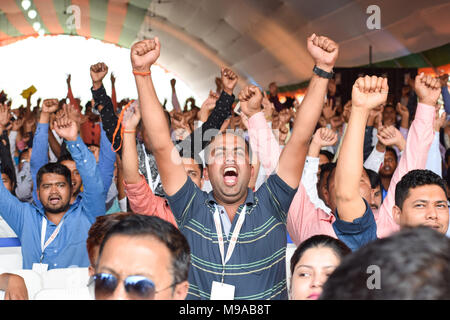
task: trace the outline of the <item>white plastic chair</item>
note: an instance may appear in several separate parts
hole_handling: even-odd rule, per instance
[[[25,269],[15,270],[6,270],[2,269],[4,270],[0,270],[0,274],[3,273],[9,273],[16,274],[20,276],[24,279],[26,287],[27,287],[29,300],[33,300],[37,292],[38,292],[43,289],[42,288],[42,279],[40,275],[32,270]],[[4,291],[0,291],[0,300],[4,299],[5,292]]]
[[[94,298],[91,294],[87,286],[78,288],[58,289],[44,289],[37,293],[34,300],[94,300]]]
[[[23,265],[22,264],[22,252],[21,247],[1,247],[0,250],[0,268],[2,269],[11,270],[15,270],[22,269]]]
[[[49,270],[43,274],[43,289],[69,289],[84,288],[88,284],[89,278],[88,268],[60,268]]]

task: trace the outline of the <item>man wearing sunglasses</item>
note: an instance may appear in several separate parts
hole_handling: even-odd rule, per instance
[[[90,282],[95,288],[95,299],[101,300],[183,300],[187,295],[189,285],[188,280],[188,273],[190,262],[190,249],[186,239],[180,231],[171,224],[157,217],[140,215],[136,214],[124,217],[107,231],[99,250],[99,256],[96,264],[95,273]]]

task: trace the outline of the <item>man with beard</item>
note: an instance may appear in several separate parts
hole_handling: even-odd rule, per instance
[[[21,202],[8,191],[2,181],[0,185],[0,213],[18,236],[22,245],[23,269],[32,269],[40,272],[44,270],[55,268],[66,268],[71,266],[88,267],[89,261],[85,245],[89,228],[97,216],[105,214],[105,194],[102,181],[94,157],[78,135],[78,128],[75,122],[64,116],[55,121],[55,132],[65,140],[69,151],[75,162],[80,175],[85,184],[82,198],[77,198],[72,205],[70,201],[73,193],[70,169],[60,163],[49,163],[39,169],[37,176],[37,194],[41,205],[30,204]]]
[[[278,168],[255,193],[247,186],[254,173],[249,147],[245,139],[235,133],[229,132],[215,136],[205,151],[206,172],[213,188],[211,193],[202,192],[187,175],[179,155],[170,139],[169,129],[164,119],[164,110],[160,104],[153,85],[150,69],[160,55],[160,44],[158,38],[137,42],[131,49],[131,59],[136,82],[143,121],[151,143],[163,186],[180,231],[186,236],[192,250],[191,255],[192,263],[189,272],[189,286],[188,299],[287,299],[285,255],[286,249],[286,226],[287,212],[300,181],[310,140],[320,116],[331,72],[338,55],[338,45],[327,37],[312,35],[307,40],[307,48],[316,65],[306,95],[298,112],[291,136],[280,157]],[[241,109],[249,118],[261,112],[262,92],[255,86],[246,86],[239,95]]]
[[[66,114],[64,115],[73,120],[78,128],[81,124],[80,117],[74,106],[64,106],[58,111],[58,99],[45,99],[43,102],[39,120],[33,142],[34,146],[30,161],[30,169],[33,180],[33,199],[37,207],[41,205],[37,195],[37,189],[36,176],[39,169],[48,162],[49,137],[53,133],[49,129],[50,115],[56,112],[61,115]],[[111,149],[111,145],[104,130],[101,130],[100,146],[98,160],[96,166],[102,180],[105,193],[107,193],[111,185],[114,172],[114,165],[116,158],[116,154]],[[61,154],[59,155],[58,162],[68,167],[71,173],[73,195],[71,197],[70,203],[74,204],[83,194],[81,190],[83,183],[75,161],[65,147],[63,142],[61,149]]]

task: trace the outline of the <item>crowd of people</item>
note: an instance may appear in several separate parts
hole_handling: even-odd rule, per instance
[[[72,92],[69,75],[67,99],[45,98],[32,108],[29,98],[25,107],[11,109],[5,94],[0,97],[0,154],[2,181],[0,185],[0,237],[20,238],[24,268],[43,273],[49,269],[77,267],[88,268],[95,299],[377,299],[450,299],[450,241],[446,236],[449,224],[448,192],[450,172],[450,139],[448,74],[435,79],[422,73],[404,87],[399,101],[394,101],[387,78],[367,75],[357,79],[352,87],[351,100],[343,102],[332,73],[340,48],[332,39],[312,34],[305,44],[315,64],[303,102],[288,98],[280,103],[277,84],[270,83],[266,92],[251,84],[236,92],[238,75],[224,66],[207,98],[200,106],[190,97],[182,107],[177,97],[176,80],[172,79],[172,109],[159,101],[150,70],[160,55],[161,45],[158,38],[137,42],[132,46],[130,56],[139,99],[116,101],[115,77],[111,75],[112,93],[108,95],[103,85],[108,72],[107,65],[100,62],[90,67],[92,99],[84,107]],[[0,277],[0,288],[8,299],[28,299],[28,294],[24,279],[14,273],[2,273]],[[369,288],[367,269],[375,265],[382,270],[380,288]],[[290,274],[286,274],[286,245],[291,241],[297,247],[290,261]]]

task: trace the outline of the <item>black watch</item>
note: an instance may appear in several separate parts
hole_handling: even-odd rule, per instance
[[[313,69],[313,72],[318,75],[318,76],[323,78],[330,79],[333,77],[334,73],[333,71],[329,72],[326,71],[319,68],[315,65]]]

